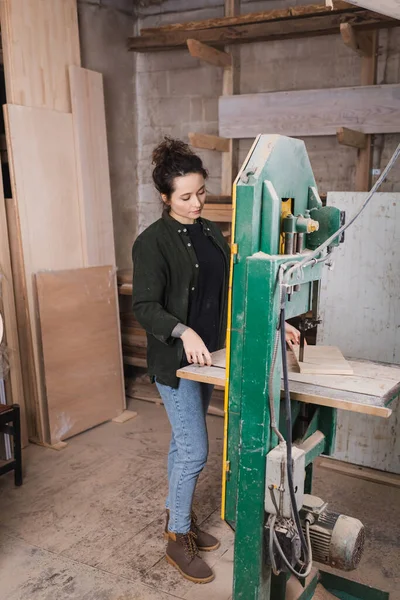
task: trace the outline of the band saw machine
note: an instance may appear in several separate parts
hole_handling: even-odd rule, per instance
[[[347,392],[332,385],[318,386],[310,375],[308,382],[295,377],[290,370],[290,359],[283,332],[286,319],[300,316],[301,346],[299,360],[303,359],[305,332],[319,322],[318,305],[320,280],[335,247],[343,242],[344,213],[335,207],[322,206],[304,142],[278,135],[259,135],[255,141],[234,183],[231,263],[226,358],[223,350],[217,353],[212,367],[189,366],[177,371],[180,377],[225,385],[225,406],[222,517],[235,531],[233,600],[285,600],[292,580],[301,581],[301,591],[289,597],[295,600],[308,600],[316,596],[321,585],[334,597],[346,600],[385,600],[388,594],[323,571],[323,565],[349,571],[356,568],[362,556],[365,535],[363,525],[357,518],[336,513],[325,499],[312,495],[313,460],[321,454],[330,455],[334,449],[337,408],[385,416],[390,416],[390,402],[399,394],[400,368],[393,367],[399,379],[372,399],[357,391]],[[365,361],[354,361],[354,382],[365,377]],[[379,378],[378,363],[370,363],[375,369]],[[322,570],[315,569],[315,562],[322,566]]]

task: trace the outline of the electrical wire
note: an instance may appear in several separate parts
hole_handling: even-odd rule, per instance
[[[279,572],[277,568],[273,547],[274,541],[274,530],[276,519],[276,515],[272,515],[270,518],[269,527],[270,527],[269,536],[269,554],[273,572],[275,575],[279,575]]]
[[[310,574],[312,567],[312,552],[310,536],[309,529],[309,523],[306,519],[306,526],[305,524],[306,531],[307,543],[309,547],[309,556],[308,565],[306,571],[303,573],[298,572],[291,564],[288,560],[283,551],[281,547],[278,539],[276,535],[275,530],[272,531],[273,542],[286,566],[290,571],[294,575],[298,578],[305,579]]]
[[[366,199],[358,211],[353,216],[350,221],[342,226],[324,242],[315,250],[310,255],[306,256],[303,260],[298,262],[287,271],[286,276],[286,284],[288,284],[290,278],[296,270],[304,268],[309,261],[315,258],[350,226],[351,226],[368,204],[373,196],[378,190],[399,157],[400,155],[400,143],[396,149],[386,167],[379,178],[371,189]]]
[[[284,336],[281,336],[282,358],[282,364],[284,384],[284,403],[286,422],[286,438],[287,460],[287,471],[289,490],[293,514],[303,550],[307,561],[308,555],[308,549],[300,521],[296,500],[293,481],[292,464],[292,434],[291,411],[291,407],[289,391],[287,360],[286,349],[286,341]],[[280,314],[281,330],[284,329],[285,319],[285,303],[283,300]]]

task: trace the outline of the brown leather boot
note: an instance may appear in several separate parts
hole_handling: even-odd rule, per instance
[[[196,538],[196,544],[199,550],[207,552],[216,550],[220,547],[220,543],[217,538],[210,534],[206,532],[201,530],[197,525],[198,520],[196,514],[192,510],[191,517],[191,531],[195,534]],[[168,539],[169,512],[170,510],[166,509],[166,522],[164,535],[165,539]]]
[[[195,540],[195,535],[191,532],[183,534],[168,532],[168,543],[166,551],[166,560],[179,571],[184,578],[196,583],[207,583],[212,581],[215,576],[210,567],[202,560],[198,554],[198,549]]]

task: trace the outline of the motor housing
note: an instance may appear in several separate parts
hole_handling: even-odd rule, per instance
[[[310,522],[309,532],[313,556],[313,560],[346,571],[354,570],[358,566],[363,553],[365,538],[365,530],[363,524],[357,519],[327,510],[328,504],[316,496],[305,494],[300,516],[304,532],[306,519]]]

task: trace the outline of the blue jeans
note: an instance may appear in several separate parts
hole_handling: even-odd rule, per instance
[[[172,430],[172,434],[168,458],[168,471],[169,491],[165,507],[170,509],[169,531],[176,533],[186,533],[190,530],[192,502],[197,480],[207,461],[208,451],[208,437],[206,421],[206,415],[214,385],[181,379],[177,389],[155,382],[166,409]]]

